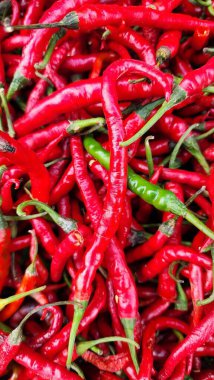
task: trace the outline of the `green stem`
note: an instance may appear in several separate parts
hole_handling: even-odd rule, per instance
[[[148,166],[149,174],[150,179],[153,174],[154,172],[154,164],[152,154],[151,148],[149,142],[150,140],[154,140],[154,136],[147,136],[145,140],[145,144],[146,158]]]
[[[198,124],[194,124],[190,126],[181,137],[175,146],[172,152],[171,153],[171,157],[169,162],[169,166],[170,168],[174,168],[174,163],[178,154],[179,151],[181,147],[184,142],[184,141],[193,129],[195,129]]]
[[[207,47],[203,48],[203,53],[212,55],[213,57],[214,53],[214,48],[210,47]]]
[[[204,91],[202,92],[210,93],[214,93],[214,86],[208,86],[202,90]]]
[[[60,162],[61,161],[68,160],[68,158],[64,157],[60,157],[62,158],[58,158],[52,161],[50,161],[44,164],[45,167],[47,168],[55,164],[56,163]]]
[[[73,134],[81,132],[83,129],[94,126],[103,127],[106,123],[105,119],[101,117],[96,117],[98,118],[94,118],[81,120],[70,121],[70,123],[67,129],[66,128],[67,133],[69,133]]]
[[[3,88],[0,88],[0,96],[2,104],[3,109],[4,109],[7,121],[8,129],[8,134],[12,137],[16,136],[15,135],[15,130],[14,130],[12,121],[10,113],[7,102],[4,90]]]
[[[0,310],[2,310],[5,306],[18,300],[32,294],[43,291],[46,287],[47,286],[43,286],[36,288],[29,291],[27,291],[22,293],[16,294],[4,299],[0,299]]]
[[[52,36],[45,54],[43,58],[43,61],[39,63],[36,63],[34,66],[36,70],[43,70],[49,62],[55,47],[58,41],[66,34],[66,30],[63,28],[62,28]]]
[[[212,16],[214,16],[214,9],[212,5],[211,5],[207,8],[209,12]]]
[[[204,139],[208,137],[214,133],[214,128],[213,128],[208,131],[198,136],[196,136],[196,140],[200,140]]]
[[[134,348],[134,346],[139,349],[139,345],[132,339],[127,338],[118,336],[111,336],[109,337],[102,338],[95,340],[87,341],[78,343],[76,349],[77,352],[79,356],[83,355],[86,351],[99,344],[113,342],[119,342],[119,341],[127,343],[133,346]]]
[[[78,29],[78,18],[76,12],[70,12],[60,21],[59,22],[43,24],[37,23],[39,24],[19,25],[11,25],[5,26],[5,30],[8,32],[12,32],[16,30],[25,30],[38,29],[57,28],[66,28],[71,29],[73,30]]]
[[[122,325],[123,325],[126,337],[130,340],[131,340],[131,344],[129,341],[129,349],[130,353],[135,369],[138,374],[139,370],[139,366],[136,352],[135,348],[133,344],[134,338],[134,329],[136,321],[134,318],[121,318]]]
[[[4,132],[3,121],[2,122],[2,118],[0,115],[0,131]]]
[[[33,205],[38,208],[41,209],[45,210],[57,225],[62,228],[63,231],[67,233],[71,232],[73,230],[77,229],[77,224],[75,220],[68,218],[63,217],[59,215],[59,214],[46,204],[42,202],[35,200],[30,200],[22,203],[18,205],[16,211],[19,216],[23,216],[27,215],[23,211],[24,208],[28,206]]]
[[[175,161],[178,153],[182,145],[183,144],[184,144],[186,149],[192,154],[203,168],[207,175],[208,173],[209,175],[210,170],[209,166],[204,156],[203,155],[197,142],[195,136],[188,137],[188,136],[192,130],[197,128],[201,125],[199,124],[194,124],[189,127],[181,137],[173,149],[169,163],[169,167],[171,168],[175,168]]]
[[[79,326],[85,312],[88,302],[86,301],[81,301],[80,304],[82,306],[74,306],[74,313],[71,330],[70,332],[68,348],[68,353],[67,357],[66,366],[68,370],[70,369],[72,360],[74,347],[75,341]]]
[[[29,220],[45,216],[46,214],[47,216],[47,212],[44,212],[40,213],[34,214],[22,216],[6,215],[4,215],[5,220],[10,221],[18,221]]]
[[[196,0],[197,3],[203,6],[206,6],[207,7],[211,5],[212,4],[211,0]]]
[[[0,330],[4,332],[9,333],[11,332],[11,328],[4,324],[5,323],[0,322]]]
[[[182,264],[180,270],[179,268],[175,277],[173,273],[174,266],[181,263],[180,261],[176,261],[172,263],[169,268],[169,273],[171,277],[176,283],[177,288],[178,296],[175,302],[175,309],[184,311],[188,310],[188,302],[186,294],[182,287],[181,283],[183,283],[183,281],[179,279],[179,275],[184,266]]]
[[[127,146],[139,139],[141,137],[150,130],[151,127],[169,110],[175,105],[180,103],[181,102],[185,99],[186,99],[186,93],[181,87],[177,86],[171,96],[169,101],[167,102],[165,101],[153,117],[133,136],[129,139],[120,143],[120,146]]]
[[[205,191],[206,187],[207,186],[202,186],[199,190],[194,193],[185,203],[185,204],[187,207],[194,202],[194,201],[199,195]]]
[[[37,70],[35,71],[35,75],[39,77],[41,79],[45,81],[51,86],[53,86],[53,84],[50,79],[46,76],[42,74]]]

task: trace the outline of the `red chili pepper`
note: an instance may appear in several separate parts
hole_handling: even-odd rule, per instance
[[[77,251],[82,247],[84,241],[82,236],[79,231],[71,231],[55,249],[53,257],[51,264],[51,277],[53,281],[58,282],[62,274],[63,269],[69,257],[70,257]]]
[[[0,131],[0,149],[2,157],[10,160],[10,162],[20,167],[27,173],[28,173],[30,178],[32,188],[31,190],[33,197],[45,202],[48,201],[49,195],[49,177],[48,173],[46,169],[39,161],[35,153],[28,148],[23,146],[12,138],[7,134]],[[23,148],[25,153],[23,156]]]
[[[41,242],[41,243],[50,256],[53,256],[55,249],[58,244],[58,241],[52,230],[52,229],[49,223],[45,220],[41,218],[37,218],[32,220],[32,224],[34,229],[35,229],[36,234]]]
[[[19,119],[14,124],[14,128],[17,134],[21,136],[25,135],[43,125],[56,119],[61,114],[71,112],[78,109],[87,107],[92,104],[99,102],[101,99],[101,78],[96,79],[84,80],[69,85],[65,88],[50,95],[43,100],[39,101],[36,107]],[[163,96],[163,88],[157,82],[155,85],[143,84],[127,84],[127,80],[118,82],[118,97],[121,99],[134,99],[139,97],[141,98],[150,97]]]
[[[211,260],[206,256],[202,254],[197,254],[197,252],[191,248],[180,245],[176,246],[170,246],[166,246],[156,253],[153,259],[145,265],[142,269],[142,277],[144,281],[152,278],[158,274],[172,262],[178,260],[183,260],[200,266],[206,269],[210,269],[211,265]]]
[[[19,48],[23,48],[23,47],[28,41],[29,37],[18,35],[14,35],[12,36],[7,38],[2,41],[2,50],[5,52],[10,52],[14,50]]]
[[[162,369],[159,374],[158,379],[163,380],[169,378],[178,363],[187,357],[187,355],[194,353],[196,349],[204,344],[209,338],[213,333],[214,328],[213,323],[214,307],[212,307],[210,311],[187,336],[184,340],[183,340],[175,347],[170,355],[164,364]]]
[[[168,31],[162,34],[160,38],[159,39],[156,49],[156,58],[158,63],[162,64],[166,60],[174,58],[177,54],[179,49],[181,36],[182,35],[180,31],[174,30],[172,31]]]
[[[151,374],[153,365],[153,359],[152,352],[155,340],[155,335],[157,330],[162,329],[172,328],[180,331],[185,334],[188,334],[189,329],[187,324],[177,319],[166,317],[159,317],[149,322],[144,331],[143,335],[142,348],[142,352],[143,358],[140,366],[139,379],[142,380],[147,378],[151,378]]]
[[[39,19],[42,14],[43,9],[45,2],[44,0],[38,0],[40,1],[34,0],[30,0],[27,7],[23,20],[23,25],[27,25],[38,22]],[[26,30],[22,30],[24,31],[21,31],[21,34],[26,36],[30,34],[30,31]]]
[[[11,231],[7,223],[4,218],[4,217],[0,210],[0,265],[1,269],[0,276],[0,292],[1,292],[4,286],[8,276],[10,267],[10,253],[11,235]]]
[[[110,37],[117,42],[118,42],[133,50],[139,57],[140,59],[150,65],[155,66],[155,53],[153,48],[149,41],[147,40],[142,36],[138,33],[128,28],[122,28],[121,32],[117,29],[110,26],[108,29],[110,32]]]
[[[106,5],[96,4],[95,6],[91,5],[91,6],[86,5],[81,7],[78,11],[71,12],[72,18],[66,24],[72,29],[77,29],[86,32],[105,26],[112,25],[120,25],[121,21],[123,21],[129,26],[133,25],[146,26],[151,26],[151,27],[164,29],[193,31],[197,28],[203,28],[210,29],[211,33],[213,32],[213,25],[211,20],[201,20],[184,14],[166,13],[156,10],[139,6],[137,7],[123,7],[114,4],[110,6]]]
[[[36,349],[40,347],[59,331],[61,329],[63,321],[63,317],[62,310],[58,307],[60,306],[47,306],[43,311],[42,313],[41,320],[44,320],[49,314],[50,313],[51,314],[51,318],[50,325],[47,331],[39,333],[37,335],[27,339],[27,342],[31,348]]]
[[[1,189],[2,205],[1,205],[3,213],[7,214],[8,213],[10,212],[13,207],[13,201],[11,191],[13,186],[16,190],[18,189],[20,185],[20,181],[16,179],[9,179],[2,187]]]
[[[172,148],[174,144],[169,140],[164,138],[161,138],[150,142],[150,145],[152,152],[153,157],[158,156],[164,155],[170,153],[171,149]],[[139,145],[136,155],[138,157],[146,157],[145,150],[145,144],[141,144],[143,145]]]
[[[40,61],[42,57],[43,52],[49,40],[52,35],[54,30],[45,28],[45,29],[37,30],[35,33],[31,34],[31,38],[23,50],[23,57],[21,62],[17,69],[13,80],[10,85],[7,96],[10,99],[16,91],[25,85],[29,80],[35,76],[35,72],[34,65]],[[76,2],[58,0],[45,12],[40,20],[41,23],[50,23],[54,22],[59,21],[76,7],[84,3],[84,0],[74,1]]]
[[[95,291],[92,299],[85,313],[80,325],[78,332],[79,333],[87,327],[96,318],[98,314],[103,308],[106,302],[106,288],[105,283],[101,276],[97,275],[95,279]],[[50,358],[54,357],[65,348],[68,343],[72,322],[70,322],[64,326],[60,332],[59,332],[46,343],[42,347],[41,351],[46,357]]]
[[[20,236],[15,238],[11,240],[10,249],[12,252],[15,251],[21,250],[30,246],[31,238],[32,237],[28,234],[26,235]]]
[[[124,201],[126,188],[126,178],[127,174],[125,170],[127,158],[126,150],[118,148],[124,134],[120,111],[116,99],[116,87],[115,83],[118,76],[125,67],[127,72],[134,70],[148,76],[152,79],[158,79],[158,74],[156,71],[152,72],[151,68],[145,65],[138,65],[137,61],[131,61],[118,62],[109,66],[104,73],[103,78],[103,88],[102,92],[103,98],[104,111],[109,130],[109,140],[111,144],[109,185],[104,206],[104,211],[100,220],[92,243],[89,249],[84,256],[84,264],[82,268],[77,274],[75,285],[74,300],[79,300],[85,309],[89,298],[91,290],[91,283],[95,275],[97,269],[103,258],[103,253],[118,227]],[[74,341],[76,332],[84,311],[78,308],[75,309],[74,320],[71,333],[71,348]],[[130,334],[134,324],[132,315],[131,318],[122,318],[126,334]],[[170,78],[161,77],[160,79],[167,95],[170,84]],[[114,108],[110,110],[109,103],[109,99],[112,99],[110,104],[115,104]],[[114,122],[117,118],[117,130],[114,130]],[[109,76],[115,80],[109,81]],[[93,264],[96,257],[96,265]],[[87,282],[85,281],[86,277],[87,272]],[[111,195],[114,194],[114,199]],[[114,222],[114,229],[112,226]],[[69,363],[70,358],[67,359]],[[117,214],[117,220],[115,218]],[[135,361],[136,369],[137,365]]]
[[[121,370],[125,367],[126,367],[129,362],[129,358],[126,352],[114,355],[106,356],[105,357],[99,356],[94,353],[90,351],[86,351],[82,356],[84,360],[94,365],[101,370],[102,370],[110,372],[116,372]]]
[[[179,183],[184,184],[188,183],[188,185],[196,189],[198,189],[207,184],[207,177],[203,174],[191,171],[183,170],[182,169],[176,170],[178,169],[163,168],[160,175],[161,179],[164,180],[173,181]],[[130,163],[132,167],[132,168],[143,173],[144,174],[148,174],[148,166],[144,161],[140,160],[133,158]],[[154,166],[154,170],[156,170],[157,166]]]
[[[131,57],[128,51],[123,45],[118,43],[114,41],[110,41],[108,44],[108,47],[113,51],[117,53],[121,59],[130,59]]]
[[[141,315],[141,319],[143,326],[148,322],[153,320],[153,318],[157,317],[163,314],[167,310],[170,305],[170,302],[162,299],[160,298],[159,298],[155,301],[144,310]]]
[[[135,288],[132,279],[131,279],[124,259],[122,251],[115,238],[110,244],[109,252],[111,252],[107,265],[109,273],[114,283],[114,287],[116,290],[118,298],[118,310],[121,320],[124,324],[124,326],[127,336],[130,336],[134,326],[137,315],[137,300]],[[102,211],[99,199],[93,186],[93,184],[87,174],[84,164],[83,152],[81,150],[81,144],[79,138],[72,138],[72,154],[74,158],[74,166],[76,175],[76,179],[80,187],[88,211],[89,211],[91,219],[96,229],[99,225],[99,221],[102,216]],[[126,304],[126,300],[131,296],[132,300],[132,306]],[[123,283],[124,273],[126,273],[126,284]],[[117,267],[114,266],[117,261]],[[127,295],[129,291],[130,296]]]

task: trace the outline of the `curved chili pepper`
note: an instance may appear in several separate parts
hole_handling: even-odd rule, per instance
[[[207,178],[208,177],[203,174],[196,172],[179,169],[163,168],[160,174],[161,179],[164,180],[172,181],[184,184],[188,183],[188,185],[194,188],[198,189],[207,184]],[[144,174],[148,174],[148,165],[144,162],[142,160],[138,160],[134,158],[135,159],[132,159],[130,163],[132,168]],[[154,168],[156,171],[158,167],[155,164]]]
[[[30,246],[31,238],[30,234],[26,234],[28,235],[23,235],[15,238],[11,240],[10,249],[13,253],[13,251],[21,250]]]
[[[90,105],[97,103],[101,100],[101,78],[96,78],[94,79],[82,80],[77,83],[71,84],[67,86],[63,89],[55,92],[44,99],[39,101],[36,107],[16,121],[14,124],[14,129],[19,136],[27,134],[41,126],[56,119],[56,117],[63,113],[71,112],[78,109],[87,107]],[[123,81],[118,81],[118,95],[119,99],[130,99],[160,96],[163,96],[163,88],[157,82],[155,85],[143,84],[127,84],[127,80]]]
[[[41,320],[44,320],[46,316],[50,313],[52,314],[51,319],[50,326],[47,332],[42,332],[34,337],[27,339],[27,342],[32,348],[37,349],[43,345],[46,342],[60,330],[63,322],[63,317],[62,310],[57,306],[48,306],[47,304],[47,308],[44,309],[42,313]]]
[[[26,147],[24,147],[25,154],[23,156],[23,146],[12,138],[7,134],[0,131],[0,149],[2,157],[10,160],[10,162],[15,164],[22,168],[25,172],[29,174],[30,179],[32,188],[31,191],[33,196],[38,199],[45,202],[49,200],[49,177],[48,173],[46,169],[39,161],[36,155],[33,151]]]
[[[201,266],[206,269],[210,269],[211,265],[211,260],[206,256],[202,254],[198,254],[194,249],[180,245],[175,246],[167,245],[156,253],[154,257],[151,261],[144,265],[142,269],[142,277],[144,280],[152,278],[163,271],[163,269],[167,267],[171,262],[178,260],[182,260],[190,262],[197,265]]]
[[[189,329],[187,324],[179,320],[174,318],[164,317],[159,317],[149,322],[144,331],[143,335],[142,348],[142,352],[143,358],[140,366],[139,379],[142,380],[147,378],[151,378],[151,374],[153,365],[153,357],[152,353],[153,347],[155,340],[155,335],[157,330],[161,329],[172,328],[180,331],[185,334],[188,334]],[[149,341],[149,346],[148,344]]]
[[[29,80],[34,77],[35,73],[34,65],[40,61],[42,57],[43,50],[46,46],[54,30],[50,29],[41,29],[43,30],[38,30],[33,34],[29,41],[23,50],[23,56],[22,60],[15,73],[13,80],[10,85],[7,96],[9,100],[14,94],[17,90],[26,85]],[[59,21],[77,6],[83,4],[84,0],[72,1],[59,0],[53,4],[43,15],[40,22],[45,23],[49,23]]]
[[[118,34],[118,29],[114,28],[110,26],[108,29],[110,32],[110,37],[114,40],[126,46],[134,51],[138,55],[140,59],[150,65],[155,66],[155,53],[153,48],[149,41],[144,38],[143,36],[136,32],[131,29],[125,28],[120,32],[120,30]]]
[[[20,181],[16,179],[10,179],[2,186],[1,191],[2,203],[1,208],[2,206],[2,211],[6,214],[11,211],[11,210],[13,207],[13,201],[11,191],[13,186],[16,190],[18,189],[20,185]]]
[[[158,317],[164,313],[168,308],[170,306],[170,302],[169,301],[159,298],[155,301],[144,310],[141,315],[141,320],[143,325],[144,325],[148,322],[153,320],[154,318]]]
[[[0,209],[0,265],[1,269],[0,274],[0,293],[1,291],[4,286],[8,276],[10,267],[10,253],[11,235],[11,231]]]
[[[126,146],[135,141],[149,130],[166,112],[176,106],[181,104],[188,98],[195,95],[200,95],[203,89],[213,83],[214,79],[214,74],[212,69],[214,61],[214,57],[212,57],[205,65],[201,67],[186,74],[182,81],[175,88],[169,100],[170,101],[165,102],[157,112],[147,123],[141,131],[140,131],[131,138],[127,140],[120,144],[122,146]]]
[[[210,311],[187,336],[184,340],[183,340],[175,347],[170,355],[165,362],[163,367],[160,372],[158,377],[160,380],[164,380],[170,377],[178,363],[187,357],[187,355],[194,353],[196,349],[204,344],[214,332],[213,320],[214,310],[213,306]]]
[[[105,283],[101,276],[97,274],[95,278],[95,291],[92,299],[85,313],[80,325],[78,332],[79,333],[89,325],[96,318],[98,314],[103,308],[106,302],[106,288]],[[47,358],[52,358],[58,354],[61,350],[65,348],[68,343],[72,322],[69,322],[64,326],[60,332],[59,332],[46,343],[45,343],[41,349],[41,351]]]

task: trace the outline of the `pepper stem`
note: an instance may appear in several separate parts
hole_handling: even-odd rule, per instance
[[[89,118],[91,119],[80,120],[70,121],[70,124],[67,129],[67,133],[71,133],[72,134],[81,132],[82,130],[83,129],[94,126],[97,126],[98,128],[103,127],[106,123],[105,119],[101,117],[96,117],[98,118]]]
[[[77,13],[73,11],[73,12],[68,13],[61,21],[53,23],[42,24],[38,23],[37,24],[19,25],[4,25],[4,29],[8,32],[12,32],[16,30],[25,30],[38,29],[57,28],[66,28],[74,30],[79,29],[79,21]]]
[[[24,87],[29,82],[27,78],[23,76],[19,70],[18,69],[15,73],[15,74],[11,83],[10,84],[7,94],[7,100],[10,100],[17,91]]]
[[[213,241],[214,239],[214,232],[208,227],[200,220],[190,211],[186,208],[186,210],[182,216],[189,222],[192,224],[206,235],[212,239]]]
[[[134,341],[134,328],[136,320],[133,318],[121,318],[121,320],[125,333],[126,337],[132,341]],[[135,348],[133,345],[133,342],[131,345],[129,342],[129,349],[130,353],[135,369],[138,374],[139,371],[139,366]]]
[[[34,294],[38,292],[43,291],[46,287],[47,286],[44,286],[40,287],[33,289],[32,290],[17,294],[14,295],[4,299],[0,299],[0,310],[1,310],[7,305],[16,301],[29,295]]]
[[[46,204],[42,202],[35,200],[30,200],[22,203],[18,205],[16,211],[19,216],[23,216],[27,215],[23,211],[24,208],[30,205],[33,205],[41,209],[45,210],[57,225],[62,228],[63,231],[67,233],[71,232],[73,230],[77,229],[77,224],[75,220],[68,218],[63,217]]]
[[[168,102],[164,101],[162,105],[152,118],[133,136],[131,138],[120,143],[120,146],[127,146],[139,139],[141,137],[150,130],[151,127],[169,110],[177,104],[178,104],[188,97],[186,93],[181,87],[177,86],[171,96]]]
[[[214,133],[214,128],[211,129],[204,133],[197,136],[196,137],[197,142],[198,141],[204,139],[208,137]]]
[[[7,101],[4,90],[3,86],[1,89],[0,87],[0,96],[2,104],[2,106],[5,112],[6,120],[7,118],[8,134],[13,138],[15,136],[15,132],[12,121],[10,113],[8,106]]]
[[[151,178],[154,172],[154,164],[152,154],[152,152],[149,141],[152,140],[154,140],[154,136],[147,136],[145,140],[145,144],[146,158],[148,166],[149,173],[149,177]]]
[[[80,305],[75,305],[74,308],[74,313],[71,330],[70,332],[68,348],[68,352],[66,364],[67,369],[69,370],[71,366],[72,359],[75,341],[79,326],[85,312],[88,302],[89,301],[82,301],[81,300]]]
[[[194,124],[189,127],[181,137],[175,146],[171,154],[171,157],[169,163],[169,167],[171,168],[175,168],[175,163],[177,155],[182,145],[183,144],[184,144],[186,149],[192,154],[203,168],[208,175],[210,171],[209,166],[200,149],[195,137],[191,136],[192,137],[188,137],[188,136],[192,130],[197,128],[201,124]]]
[[[66,31],[64,28],[62,28],[52,36],[45,54],[43,58],[43,61],[39,63],[36,63],[34,66],[36,70],[41,70],[45,69],[46,66],[50,60],[51,57],[55,47],[59,39],[60,39],[65,35]]]
[[[88,350],[99,344],[111,342],[117,342],[119,341],[127,343],[133,346],[134,348],[134,346],[139,349],[139,345],[132,339],[127,338],[118,336],[108,336],[110,337],[101,338],[96,340],[86,341],[81,342],[77,344],[76,350],[78,354],[79,355],[81,356],[82,355]]]

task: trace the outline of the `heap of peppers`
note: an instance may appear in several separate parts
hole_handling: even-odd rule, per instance
[[[64,380],[205,380],[214,378],[214,95],[214,10],[212,0],[117,0],[0,0],[0,286],[0,377],[9,380],[41,380],[45,379]]]

